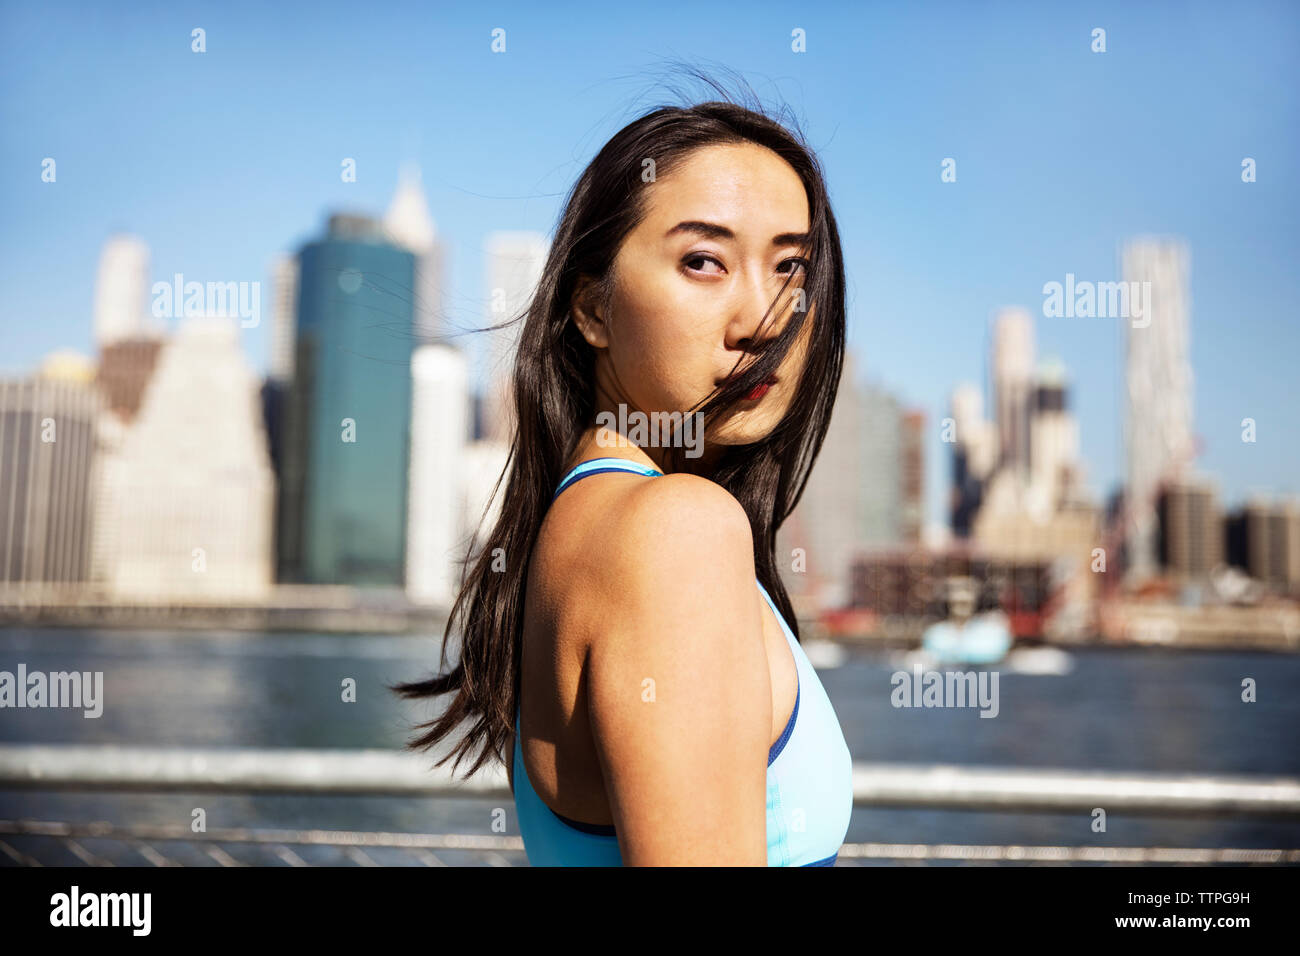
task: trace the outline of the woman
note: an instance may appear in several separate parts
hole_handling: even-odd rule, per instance
[[[570,195],[520,338],[514,378],[515,433],[500,517],[473,561],[447,625],[461,634],[461,660],[449,674],[395,688],[406,697],[456,696],[411,748],[430,747],[467,721],[467,734],[443,760],[482,747],[471,773],[492,755],[506,764],[528,858],[533,865],[832,865],[844,838],[852,805],[851,759],[831,704],[791,628],[798,627],[774,555],[776,531],[796,504],[823,439],[840,377],[844,344],[844,274],[838,235],[818,163],[801,141],[764,114],[726,101],[652,111],[618,132],[586,168]],[[676,411],[674,433],[619,425],[648,418],[661,423]],[[687,441],[697,421],[703,441]]]

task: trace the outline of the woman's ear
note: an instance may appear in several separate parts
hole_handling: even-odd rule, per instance
[[[595,348],[607,348],[609,344],[607,326],[601,311],[598,293],[599,283],[589,276],[584,275],[579,278],[571,299],[570,312],[572,319],[588,344]]]

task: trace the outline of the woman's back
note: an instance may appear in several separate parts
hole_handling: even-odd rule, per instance
[[[829,866],[843,839],[852,805],[851,760],[832,707],[811,665],[765,590],[755,582],[748,520],[737,502],[714,483],[689,475],[667,476],[636,461],[601,458],[578,465],[562,480],[530,563],[524,632],[521,700],[510,771],[526,847],[533,865],[617,865],[624,861],[610,811],[621,799],[632,863],[659,859]],[[558,494],[578,480],[600,474],[577,491]],[[758,793],[764,793],[765,814],[757,815]]]

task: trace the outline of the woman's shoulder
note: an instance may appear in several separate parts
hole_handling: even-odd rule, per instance
[[[698,773],[717,773],[757,785],[761,796],[763,760],[770,741],[770,680],[755,573],[752,534],[744,507],[723,487],[698,476],[673,474],[616,492],[621,505],[613,522],[619,547],[604,556],[595,574],[595,603],[605,614],[591,621],[583,668],[588,719],[614,801],[651,801],[680,799],[680,781],[695,779]]]
[[[654,533],[665,528],[730,535],[742,534],[747,541],[750,533],[748,517],[742,505],[728,490],[710,479],[686,473],[673,473],[640,484],[627,490],[627,507],[618,513],[628,533]]]
[[[637,609],[662,605],[667,596],[682,596],[682,577],[709,588],[754,589],[754,540],[744,506],[723,486],[696,474],[673,473],[664,476],[606,481],[588,478],[565,491],[544,524],[529,572],[530,587],[556,620],[564,620],[562,629],[590,637],[609,630],[611,614],[637,613]]]
[[[688,474],[671,474],[619,490],[619,504],[602,524],[612,532],[604,540],[602,561],[608,572],[600,576],[611,598],[633,597],[639,592],[659,593],[686,574],[721,583],[727,580],[751,582],[754,576],[753,537],[748,517],[741,503],[723,487],[706,478]]]

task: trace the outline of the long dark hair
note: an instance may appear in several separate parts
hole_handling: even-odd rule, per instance
[[[728,447],[709,476],[743,504],[752,527],[757,575],[798,637],[798,623],[775,563],[776,532],[799,500],[827,430],[842,369],[845,337],[844,272],[839,238],[820,165],[802,139],[756,106],[743,106],[725,99],[651,110],[616,133],[587,166],[569,194],[536,293],[523,317],[513,375],[515,430],[503,476],[506,482],[498,520],[480,546],[476,540],[445,630],[439,671],[445,669],[449,636],[459,633],[460,659],[452,671],[390,688],[407,699],[455,695],[441,716],[417,726],[427,731],[407,744],[408,749],[428,749],[468,720],[466,735],[436,765],[454,756],[453,774],[465,755],[480,747],[470,775],[493,755],[505,764],[519,690],[527,566],[552,495],[583,434],[595,421],[594,353],[569,317],[570,300],[580,275],[595,278],[597,298],[608,304],[614,288],[613,263],[623,240],[644,216],[646,198],[645,159],[653,159],[654,179],[669,175],[695,150],[709,145],[752,143],[770,149],[788,162],[804,183],[810,210],[810,237],[802,298],[782,332],[765,345],[747,368],[696,407],[707,428],[733,404],[775,372],[808,316],[813,321],[805,367],[789,410],[772,432],[753,444]],[[669,470],[683,470],[682,451],[674,448]]]

